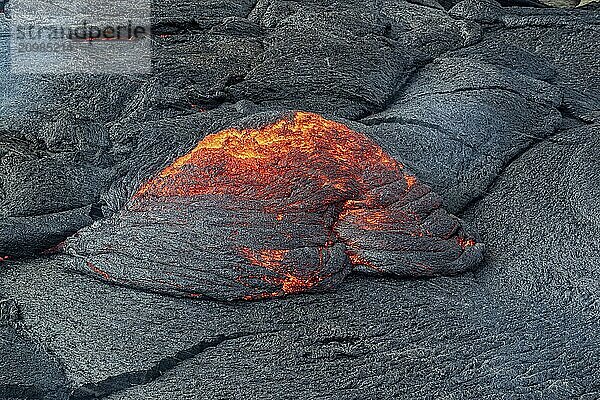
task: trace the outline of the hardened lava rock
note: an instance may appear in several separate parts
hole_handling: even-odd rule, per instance
[[[67,241],[66,251],[78,258],[77,265],[107,281],[176,295],[201,296],[224,300],[265,298],[294,293],[330,290],[336,287],[353,267],[369,273],[403,276],[430,276],[456,273],[471,268],[481,260],[483,247],[458,219],[444,210],[440,198],[371,140],[341,124],[311,113],[295,112],[258,129],[228,129],[206,137],[189,153],[181,157],[143,185],[120,212],[81,231]]]

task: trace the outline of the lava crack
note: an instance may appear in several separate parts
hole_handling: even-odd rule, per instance
[[[67,241],[66,250],[77,258],[77,265],[94,273],[101,279],[167,293],[191,296],[205,296],[223,300],[265,298],[294,293],[331,290],[353,269],[374,274],[391,274],[399,276],[430,276],[457,273],[472,267],[481,260],[483,247],[464,227],[462,221],[444,211],[440,197],[367,137],[341,124],[311,113],[295,112],[261,128],[230,129],[208,136],[193,149],[145,183],[121,211],[110,218],[84,229]]]

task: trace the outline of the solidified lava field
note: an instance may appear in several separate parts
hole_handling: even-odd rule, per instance
[[[19,0],[0,2],[0,400],[31,399],[567,399],[600,399],[600,299],[598,265],[600,261],[600,126],[600,3],[587,1],[285,0],[179,0],[151,4],[151,69],[142,73],[16,73],[9,43]],[[117,5],[99,5],[117,13]]]

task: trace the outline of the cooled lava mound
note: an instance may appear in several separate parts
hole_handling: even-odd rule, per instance
[[[462,221],[444,210],[439,196],[363,134],[313,113],[295,112],[261,128],[229,129],[208,136],[193,149],[144,184],[120,212],[81,231],[67,240],[66,251],[76,257],[77,268],[92,272],[105,281],[171,294],[225,300],[266,298],[294,293],[332,290],[353,269],[368,273],[415,277],[454,274],[471,268],[482,259],[483,246],[464,227]]]

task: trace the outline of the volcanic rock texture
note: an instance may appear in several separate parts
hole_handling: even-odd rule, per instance
[[[402,276],[427,276],[456,273],[473,267],[481,260],[483,246],[465,231],[460,220],[441,209],[441,199],[365,136],[315,114],[296,112],[260,129],[227,130],[208,136],[189,153],[181,157],[143,185],[121,212],[78,233],[66,242],[67,252],[83,259],[80,264],[108,281],[171,293],[227,300],[255,299],[334,288],[348,273],[352,264],[372,273]]]
[[[162,2],[154,6],[154,71],[148,76],[18,76],[6,73],[7,63],[0,58],[0,295],[0,399],[239,399],[244,398],[395,399],[600,398],[598,263],[600,251],[599,168],[600,62],[597,56],[600,19],[598,5],[569,9],[509,7],[490,0],[453,2],[417,1],[208,1]],[[440,197],[426,202],[424,222],[442,198],[446,216],[438,221],[465,221],[467,235],[443,225],[456,238],[448,252],[456,259],[475,230],[486,247],[485,260],[474,270],[454,276],[413,279],[398,278],[404,249],[389,266],[373,255],[387,232],[362,229],[350,211],[344,219],[343,203],[364,201],[386,173],[367,174],[369,161],[348,164],[365,179],[365,187],[325,185],[314,176],[298,184],[320,188],[318,203],[332,206],[268,212],[268,197],[247,195],[242,206],[237,193],[198,193],[204,200],[195,230],[212,232],[175,263],[167,258],[186,238],[174,215],[171,199],[192,208],[185,198],[155,196],[177,162],[203,144],[227,132],[257,129],[296,118],[286,110],[302,110],[348,128],[396,164],[394,198],[402,199],[414,173],[414,189],[429,187]],[[250,270],[227,276],[217,295],[195,279],[215,271],[204,260],[223,254],[213,265],[243,262],[266,273],[249,280]],[[305,283],[337,286],[336,292],[290,296],[275,300],[224,302],[164,295],[202,295],[228,299],[284,292]],[[243,236],[221,252],[215,251],[234,224]],[[319,275],[289,274],[300,259]],[[185,282],[182,271],[172,266],[195,266],[201,272]],[[351,261],[355,243],[373,245],[359,255],[364,262]],[[337,164],[311,164],[315,171],[339,172]],[[271,227],[272,236],[246,231],[256,226]],[[67,254],[50,255],[60,243],[80,231],[65,243]],[[370,257],[375,267],[387,269],[385,276],[371,272]],[[0,16],[0,36],[6,37],[7,21]],[[286,231],[299,235],[279,242]],[[339,283],[352,264],[356,271]],[[134,236],[145,230],[146,243]],[[156,240],[158,253],[148,254]],[[417,235],[413,244],[428,243]]]

